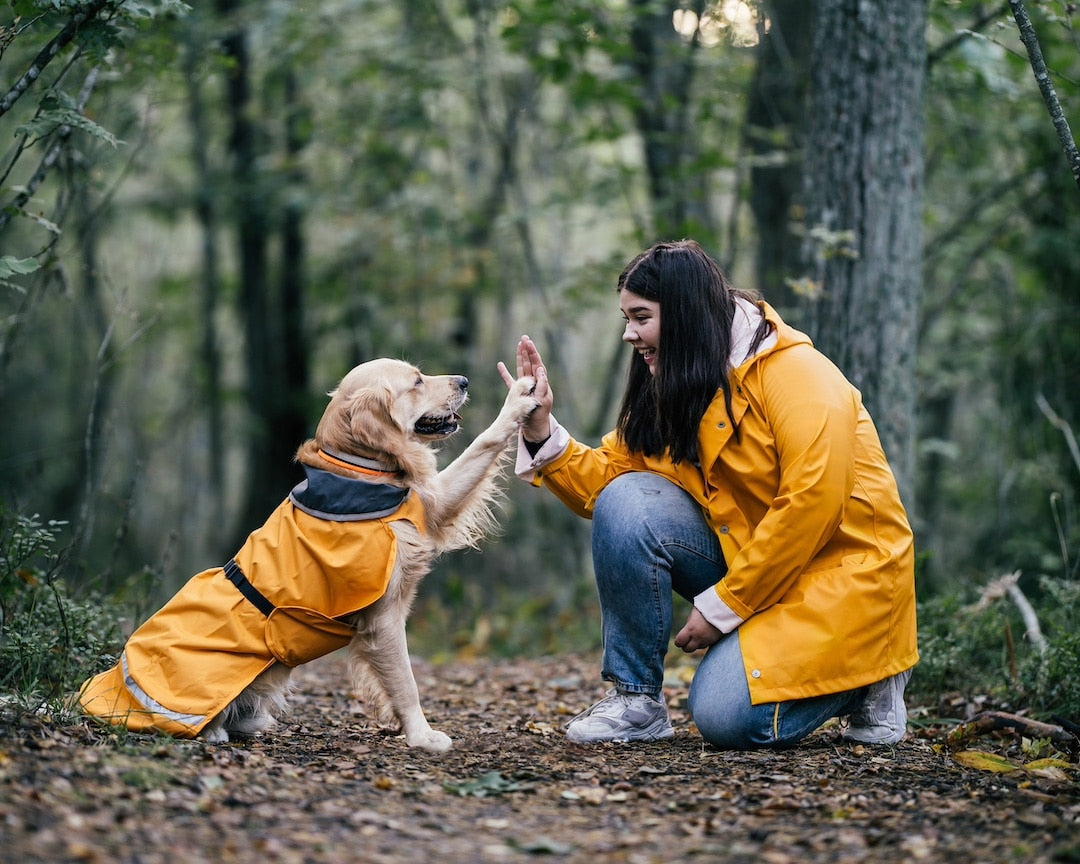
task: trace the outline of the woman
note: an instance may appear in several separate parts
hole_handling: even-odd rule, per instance
[[[693,240],[658,244],[633,258],[617,280],[619,304],[626,325],[622,339],[635,349],[616,428],[594,449],[574,440],[551,415],[553,396],[540,354],[528,335],[517,346],[517,374],[535,376],[538,406],[521,432],[517,471],[525,480],[547,487],[574,512],[593,520],[592,553],[602,614],[603,648],[602,677],[614,685],[606,697],[567,724],[567,737],[580,742],[662,739],[673,733],[661,692],[671,625],[673,589],[694,605],[674,644],[688,653],[707,648],[689,690],[689,711],[702,736],[714,746],[736,749],[792,746],[831,717],[848,717],[843,735],[859,742],[895,744],[905,733],[904,687],[917,660],[912,533],[875,429],[857,391],[805,335],[786,325],[769,305],[730,287],[714,261]],[[514,379],[502,362],[498,369],[509,387]]]

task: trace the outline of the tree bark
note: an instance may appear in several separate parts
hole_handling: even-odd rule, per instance
[[[305,208],[301,194],[305,181],[299,158],[309,139],[307,111],[295,70],[291,67],[284,70],[285,146],[289,166],[285,185],[291,192],[283,205],[281,235],[281,301],[279,307],[281,339],[279,349],[284,397],[278,401],[279,416],[272,439],[273,461],[277,464],[288,467],[297,447],[314,430],[308,428],[306,413],[309,367],[308,348],[304,326],[305,312],[304,302],[306,247],[304,232]]]
[[[812,72],[804,169],[806,222],[801,251],[808,290],[804,323],[820,349],[833,359],[860,391],[875,420],[909,512],[914,508],[915,372],[918,303],[921,290],[921,217],[923,174],[923,115],[926,54],[925,35],[927,3],[923,0],[900,4],[885,0],[819,0],[813,20]]]
[[[248,35],[242,24],[238,23],[222,40],[223,53],[230,61],[226,83],[226,105],[232,123],[228,145],[232,168],[231,200],[233,218],[237,235],[239,267],[238,315],[243,325],[247,407],[251,419],[243,426],[248,468],[244,481],[245,499],[234,533],[240,540],[262,522],[287,491],[282,481],[284,468],[275,463],[274,424],[278,414],[276,404],[280,382],[275,382],[272,369],[271,302],[268,279],[267,250],[269,239],[268,203],[261,184],[258,169],[257,127],[252,118],[251,93],[251,76]],[[218,9],[227,17],[241,5],[235,0],[219,0]]]
[[[641,91],[635,111],[636,124],[643,141],[644,158],[653,211],[655,239],[676,239],[690,233],[712,236],[713,228],[702,187],[703,176],[696,172],[690,177],[687,168],[692,159],[694,138],[689,115],[690,94],[695,72],[694,53],[699,45],[695,36],[686,46],[672,24],[672,16],[679,4],[649,0],[631,0],[635,11],[630,37],[633,48],[633,65]],[[690,8],[701,18],[706,5],[698,0]]]
[[[792,229],[792,205],[799,196],[802,173],[802,134],[805,102],[809,81],[810,32],[814,3],[803,0],[771,0],[763,10],[770,23],[768,31],[761,34],[747,109],[745,141],[752,160],[749,204],[755,219],[758,242],[755,263],[758,288],[773,306],[783,309],[796,305],[797,297],[785,281],[799,270],[799,248]]]
[[[208,146],[209,132],[198,67],[202,59],[201,33],[196,30],[197,15],[193,12],[186,27],[182,61],[188,99],[188,119],[191,129],[195,192],[194,208],[201,231],[200,302],[200,354],[197,364],[202,371],[199,390],[204,409],[207,432],[206,469],[210,482],[203,506],[213,548],[224,541],[224,491],[228,486],[225,471],[223,421],[224,416],[221,377],[221,361],[216,320],[219,309],[220,287],[219,281],[218,216]]]

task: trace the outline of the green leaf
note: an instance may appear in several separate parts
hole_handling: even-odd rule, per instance
[[[71,97],[60,91],[51,91],[42,98],[39,113],[30,121],[17,127],[14,135],[25,135],[32,138],[42,138],[47,136],[58,128],[65,126],[80,129],[116,147],[120,142],[110,132],[88,118],[79,111]]]
[[[530,784],[506,779],[498,771],[490,771],[472,780],[462,781],[457,783],[449,782],[444,783],[444,790],[463,797],[493,797],[512,792],[527,791],[532,788]]]
[[[0,256],[0,278],[4,278],[15,275],[24,275],[35,272],[41,266],[34,257],[18,259],[13,256]]]

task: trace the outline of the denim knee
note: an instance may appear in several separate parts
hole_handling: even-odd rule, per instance
[[[799,739],[789,739],[777,734],[775,713],[779,708],[778,703],[756,706],[746,706],[740,711],[725,710],[722,699],[690,699],[690,714],[698,730],[705,742],[719,749],[740,750],[789,747],[797,744]]]
[[[850,711],[855,691],[780,702],[771,702],[754,705],[750,703],[749,693],[736,686],[725,689],[712,687],[697,678],[691,684],[688,703],[691,716],[705,742],[722,749],[786,748],[795,746],[831,718]]]
[[[646,502],[648,498],[659,493],[660,484],[666,484],[670,482],[654,475],[640,472],[633,472],[618,476],[607,485],[599,494],[594,505],[592,517],[595,532],[597,524],[604,528],[614,527],[619,533],[638,532],[643,530],[650,510]]]
[[[774,743],[770,735],[766,708],[751,705],[748,695],[708,688],[695,679],[690,688],[688,700],[689,713],[702,738],[711,745],[721,749],[753,749],[770,745]]]

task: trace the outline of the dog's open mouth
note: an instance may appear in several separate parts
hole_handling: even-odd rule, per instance
[[[458,430],[461,417],[456,413],[438,415],[424,415],[414,425],[415,432],[419,435],[430,437],[445,437],[453,434]]]

